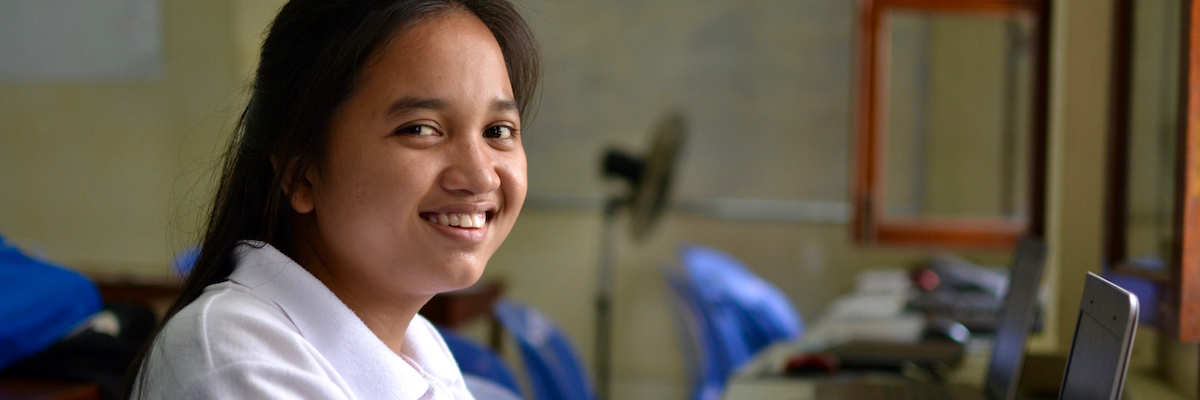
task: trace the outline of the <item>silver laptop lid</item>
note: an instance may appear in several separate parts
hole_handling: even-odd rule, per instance
[[[1026,236],[1019,241],[1010,274],[1009,284],[995,333],[992,355],[985,383],[985,394],[989,400],[1012,400],[1016,398],[1017,384],[1023,363],[1027,341],[1036,317],[1036,302],[1045,259],[1046,248],[1040,239]]]
[[[1131,293],[1094,274],[1089,272],[1086,279],[1075,332],[1059,398],[1064,400],[1077,399],[1118,399],[1121,395],[1131,352],[1139,311],[1138,298]]]

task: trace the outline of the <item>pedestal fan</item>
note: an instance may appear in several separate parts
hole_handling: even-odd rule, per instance
[[[601,173],[607,178],[618,178],[628,183],[623,192],[612,195],[605,203],[601,241],[601,255],[595,308],[595,369],[599,399],[610,400],[611,376],[611,320],[614,279],[613,228],[617,216],[624,209],[629,213],[631,232],[635,241],[643,239],[655,224],[666,206],[674,168],[686,135],[686,124],[683,115],[675,111],[662,119],[656,128],[650,150],[642,156],[633,155],[614,148],[607,149],[602,157]]]

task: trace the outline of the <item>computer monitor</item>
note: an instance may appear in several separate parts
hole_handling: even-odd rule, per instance
[[[1027,236],[1019,240],[1010,274],[1009,283],[995,333],[992,356],[986,377],[985,390],[988,399],[997,400],[1015,400],[1017,385],[1024,359],[1026,344],[1036,317],[1037,307],[1037,296],[1044,267],[1046,250],[1044,243],[1038,238]]]

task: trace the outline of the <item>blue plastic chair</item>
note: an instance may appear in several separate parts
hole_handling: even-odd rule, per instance
[[[188,276],[198,261],[200,256],[201,247],[201,243],[195,243],[185,247],[177,252],[172,261],[174,275],[186,281]]]
[[[487,379],[469,374],[464,374],[464,384],[473,397],[477,400],[524,400],[520,395],[506,387]]]
[[[570,341],[555,323],[539,311],[512,300],[502,299],[494,307],[495,314],[503,327],[516,339],[520,349],[527,377],[536,400],[596,400],[596,396],[591,382]]]
[[[700,305],[708,311],[727,309],[736,316],[748,350],[753,353],[777,341],[786,340],[800,340],[804,327],[802,319],[785,294],[773,285],[750,272],[741,262],[729,254],[707,247],[689,245],[681,248],[681,262],[684,269],[695,284],[700,300]]]
[[[682,274],[664,273],[673,293],[688,305],[680,311],[690,311],[695,322],[703,357],[693,373],[697,378],[693,381],[692,398],[698,400],[710,400],[713,392],[720,393],[726,381],[757,352],[777,341],[795,341],[801,338],[804,328],[802,320],[786,296],[778,288],[750,272],[736,258],[715,249],[691,245],[680,248]]]
[[[724,390],[725,383],[732,369],[726,350],[721,348],[721,342],[714,337],[715,328],[709,315],[699,309],[696,289],[690,279],[677,270],[663,270],[663,276],[667,284],[668,294],[675,311],[673,315],[678,333],[685,367],[690,367],[689,376],[690,385],[688,398],[694,400],[714,400],[719,399]]]
[[[490,349],[450,330],[442,327],[437,327],[464,375],[472,375],[494,383],[517,394],[521,393],[517,380],[506,362]]]

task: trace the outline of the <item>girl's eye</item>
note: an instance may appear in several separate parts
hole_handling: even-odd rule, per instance
[[[436,131],[432,127],[425,125],[414,125],[412,126],[404,127],[399,129],[398,133],[413,135],[418,136],[432,136],[436,134]]]
[[[488,128],[485,132],[485,136],[489,138],[507,139],[512,137],[513,132],[513,128],[506,126],[495,126]]]

